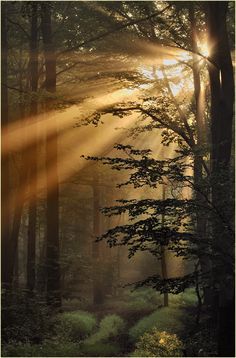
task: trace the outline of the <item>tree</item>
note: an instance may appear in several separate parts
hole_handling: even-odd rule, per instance
[[[212,203],[216,212],[213,217],[213,248],[215,256],[213,264],[213,276],[214,284],[219,287],[216,292],[219,331],[218,329],[219,356],[234,356],[235,351],[234,344],[234,274],[233,267],[234,258],[233,254],[234,250],[234,236],[232,228],[233,216],[232,195],[230,191],[230,166],[232,139],[233,106],[234,100],[234,85],[232,61],[230,52],[226,21],[228,2],[207,2],[206,7],[207,26],[209,37],[209,45],[211,48],[209,68],[209,72],[211,95],[211,126],[212,148],[211,152],[212,174]]]
[[[2,148],[5,147],[6,151],[5,157],[3,159],[1,168],[2,174],[1,189],[2,205],[4,205],[4,210],[1,211],[1,246],[3,255],[2,258],[2,284],[8,286],[10,282],[9,281],[9,273],[8,266],[11,259],[9,243],[10,241],[10,221],[9,214],[10,216],[9,200],[8,202],[9,194],[9,155],[6,141],[8,122],[8,91],[7,87],[8,79],[7,80],[8,72],[8,52],[7,29],[7,6],[5,2],[0,5],[2,6],[1,15],[1,59],[2,63],[1,72],[1,90],[2,94],[1,99],[1,117],[2,119],[1,124],[2,134],[5,130],[5,136],[2,136]]]
[[[114,114],[121,116],[126,112],[136,110],[160,123],[162,128],[169,128],[184,140],[189,148],[185,148],[186,153],[194,155],[194,180],[191,184],[196,193],[195,203],[196,227],[196,237],[194,241],[198,248],[195,252],[200,261],[203,278],[202,284],[205,291],[205,299],[208,305],[211,301],[208,288],[211,283],[211,259],[213,266],[214,293],[219,301],[217,305],[219,309],[219,354],[233,354],[233,335],[224,335],[227,326],[233,327],[230,332],[234,332],[233,321],[233,268],[233,231],[231,226],[233,209],[230,204],[232,200],[230,192],[230,167],[232,132],[233,98],[234,90],[232,64],[226,26],[226,19],[227,3],[217,3],[213,2],[206,5],[207,11],[207,26],[209,33],[209,47],[213,50],[208,59],[211,93],[211,125],[212,147],[211,157],[212,165],[212,172],[210,172],[203,160],[201,152],[205,144],[203,113],[200,103],[201,99],[201,83],[197,59],[199,54],[196,37],[196,23],[192,7],[189,10],[191,26],[191,50],[193,54],[193,72],[195,91],[196,125],[196,133],[192,132],[192,128],[188,124],[184,116],[180,113],[185,126],[184,130],[178,122],[164,121],[159,113],[164,113],[163,109],[156,114],[154,108],[147,109],[147,101],[145,110],[140,104],[123,105],[109,110]],[[148,177],[152,186],[152,174],[156,174],[154,168],[150,169],[152,161],[144,162],[145,156],[143,152],[143,157],[137,161],[119,158],[101,158],[104,162],[119,170],[123,167],[127,169],[137,169],[137,173],[131,174],[129,182],[137,186],[143,183],[148,184]],[[132,236],[128,234],[127,230],[124,226],[120,231],[124,236],[123,243],[132,243],[135,252],[138,248],[143,250],[141,243],[149,232],[144,231],[140,237],[140,244],[132,240]],[[206,239],[206,221],[202,213],[203,206],[208,212],[207,216],[212,215],[210,224],[213,229],[212,239]],[[125,205],[114,208],[113,212],[119,213],[123,210],[129,210],[140,207],[139,203],[135,202],[133,206]],[[120,229],[115,229],[104,235],[112,244],[116,244],[116,235]],[[205,186],[203,174],[203,166],[211,180],[210,186]],[[131,155],[138,155],[136,150],[130,147],[122,147]],[[133,225],[128,228],[134,235],[138,233]],[[210,189],[212,193],[212,200],[207,196]],[[156,100],[153,97],[146,100]],[[176,108],[180,112],[177,103]],[[146,127],[150,130],[150,125]]]
[[[52,135],[46,134],[46,158],[47,192],[47,254],[47,295],[48,303],[56,307],[61,306],[60,279],[59,252],[59,195],[58,172],[57,166],[58,162],[57,157],[57,140],[58,142],[57,127]],[[45,68],[45,90],[50,93],[55,93],[56,89],[56,56],[52,38],[51,9],[51,3],[41,3],[41,24],[44,46]],[[45,110],[49,110],[51,106],[51,101],[49,97]]]
[[[161,248],[161,261],[162,273],[162,277],[164,280],[168,279],[167,266],[167,254],[166,249],[164,245],[162,245]],[[168,292],[165,292],[164,295],[164,306],[168,306]],[[162,195],[162,199],[163,201],[166,200],[165,185],[166,184],[163,184]],[[163,228],[165,225],[165,215],[163,212],[162,217],[162,222]]]
[[[93,188],[93,232],[92,253],[93,259],[92,263],[93,267],[93,300],[94,304],[102,304],[104,300],[104,296],[103,281],[101,269],[102,267],[102,259],[101,244],[94,241],[101,235],[101,222],[100,207],[101,199],[100,201],[101,194],[99,186],[98,188],[99,182],[99,173],[95,169]]]
[[[29,162],[30,164],[28,181],[29,179],[29,213],[28,236],[28,248],[27,255],[28,253],[27,264],[27,286],[31,292],[34,290],[35,284],[35,271],[36,237],[37,205],[37,141],[36,139],[32,146],[30,155],[29,156]],[[38,87],[38,3],[36,2],[31,4],[31,24],[30,47],[29,65],[30,71],[30,82],[32,94],[30,106],[30,112],[31,120],[35,120],[37,113],[37,101],[36,94]],[[37,138],[37,135],[34,137]]]

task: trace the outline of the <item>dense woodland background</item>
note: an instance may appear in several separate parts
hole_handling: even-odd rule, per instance
[[[1,236],[2,268],[2,356],[234,356],[234,124],[233,120],[234,90],[234,2],[217,1],[1,1],[1,50],[2,186]]]

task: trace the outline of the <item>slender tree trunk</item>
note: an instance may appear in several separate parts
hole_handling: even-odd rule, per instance
[[[199,256],[199,260],[202,272],[205,278],[210,277],[211,269],[211,263],[209,257],[209,245],[206,241],[207,237],[206,231],[207,227],[207,217],[202,212],[202,208],[208,205],[205,198],[207,195],[207,189],[203,183],[202,153],[203,147],[206,143],[206,135],[207,131],[205,119],[204,120],[205,114],[205,92],[202,86],[200,75],[200,59],[198,55],[196,55],[198,52],[196,19],[193,5],[189,9],[189,18],[191,25],[191,39],[193,54],[193,68],[192,66],[193,75],[195,103],[196,117],[196,141],[194,157],[194,179],[195,197],[197,205],[196,216],[196,234],[198,238],[198,244],[200,253]],[[210,283],[208,278],[208,283],[203,287],[204,297],[204,302],[207,306],[211,304],[211,296]]]
[[[36,244],[36,231],[37,209],[37,141],[32,145],[29,157],[29,217],[28,234],[27,267],[27,288],[31,291],[33,291],[35,287],[35,266]],[[36,2],[31,4],[31,28],[30,51],[30,58],[29,62],[30,72],[30,79],[32,95],[30,106],[30,111],[31,121],[35,120],[35,116],[37,115],[37,99],[33,96],[35,96],[38,88],[38,3]]]
[[[104,300],[102,285],[101,268],[101,251],[100,242],[95,242],[96,237],[98,237],[101,233],[101,221],[99,209],[100,209],[100,192],[99,188],[98,183],[99,178],[94,176],[93,193],[93,239],[92,246],[93,268],[93,304],[102,304]],[[95,170],[95,176],[97,173]]]
[[[58,162],[58,138],[57,129],[55,125],[55,130],[53,135],[46,135],[46,166],[47,188],[47,212],[46,217],[47,235],[47,248],[46,252],[47,270],[47,296],[48,304],[52,306],[59,307],[61,303],[60,272],[59,253],[60,253],[59,244],[59,191],[58,170],[57,166]],[[48,92],[53,93],[56,91],[56,56],[52,41],[51,9],[50,8],[51,2],[42,2],[41,5],[42,23],[41,21],[44,47],[46,77],[45,82],[45,88]],[[51,104],[51,100],[47,101],[46,109],[49,110]]]
[[[167,250],[165,246],[163,244],[161,247],[161,263],[162,277],[164,280],[168,278],[167,267]],[[165,292],[164,295],[164,302],[163,302],[165,307],[168,307],[169,303],[168,296],[168,292]],[[165,184],[163,184],[162,189],[162,199],[163,201],[166,200],[166,191]],[[162,227],[164,227],[165,223],[165,216],[166,215],[162,214]]]
[[[13,219],[12,220],[12,228],[10,236],[11,251],[11,255],[12,259],[10,260],[9,269],[9,273],[10,281],[11,283],[14,276],[15,266],[18,254],[18,243],[21,224],[24,205],[26,199],[27,185],[26,185],[28,178],[28,168],[27,164],[28,160],[28,154],[27,149],[22,152],[21,159],[21,165],[20,169],[18,186],[16,190]],[[20,120],[24,121],[25,111],[25,106],[21,104],[20,109],[21,116]],[[24,131],[22,134],[22,141],[26,140],[27,135]]]
[[[1,196],[2,200],[1,221],[1,246],[2,258],[1,273],[2,283],[3,287],[8,287],[10,283],[9,270],[9,264],[11,259],[10,250],[10,221],[9,194],[10,190],[9,179],[10,179],[9,172],[9,153],[7,149],[4,157],[1,162]],[[6,86],[8,81],[8,60],[7,62],[8,54],[7,27],[7,3],[2,1],[1,8],[1,76],[1,129],[5,131],[4,136],[2,134],[2,148],[7,148],[7,135],[8,119],[8,91]]]
[[[234,297],[234,235],[231,229],[234,211],[231,199],[232,193],[230,193],[230,167],[232,136],[233,106],[234,102],[234,87],[233,70],[226,25],[226,18],[228,2],[221,2],[213,1],[206,4],[206,14],[209,39],[209,43],[211,47],[211,52],[209,66],[209,72],[211,95],[211,124],[212,146],[211,158],[212,170],[212,202],[215,209],[215,213],[213,219],[213,251],[214,255],[213,278],[214,279],[217,303],[216,311],[218,315],[218,356],[235,356]]]

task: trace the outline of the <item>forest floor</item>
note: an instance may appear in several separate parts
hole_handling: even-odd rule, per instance
[[[178,295],[169,295],[169,307],[163,307],[163,296],[150,289],[144,289],[133,291],[125,291],[122,295],[115,297],[108,297],[102,305],[92,305],[78,299],[63,300],[63,311],[50,317],[42,311],[35,317],[37,310],[34,306],[23,320],[16,315],[13,330],[5,333],[11,338],[2,343],[2,356],[15,357],[19,356],[24,357],[76,357],[80,356],[84,357],[149,356],[163,356],[186,356],[186,348],[189,356],[198,356],[199,348],[202,348],[200,356],[211,356],[207,345],[211,344],[208,330],[204,325],[196,327],[195,321],[196,305],[196,296],[194,290],[190,290]],[[160,348],[156,342],[167,342]],[[20,322],[17,328],[17,318]]]

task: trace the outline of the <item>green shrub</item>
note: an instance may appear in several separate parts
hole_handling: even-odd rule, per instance
[[[94,329],[96,325],[96,319],[94,315],[85,311],[75,311],[73,312],[67,312],[60,314],[53,320],[54,324],[54,333],[60,338],[66,340],[77,342],[91,334]]]
[[[170,306],[182,306],[184,307],[188,306],[192,306],[196,305],[198,301],[195,289],[189,288],[191,289],[187,289],[183,292],[176,295],[172,294],[169,294],[169,300]]]
[[[140,312],[146,314],[149,312],[153,311],[163,304],[163,297],[160,293],[155,290],[151,288],[142,287],[132,290],[126,288],[123,292],[119,297],[113,297],[109,299],[106,303],[106,307],[116,312],[130,316],[134,315]]]
[[[117,356],[120,352],[121,350],[119,345],[115,343],[110,343],[96,342],[96,343],[89,345],[90,344],[85,344],[82,348],[82,349],[84,356],[90,356],[106,357]]]
[[[2,351],[2,356],[11,357],[67,357],[71,357],[82,356],[82,353],[80,351],[80,347],[78,344],[71,342],[66,342],[64,341],[60,342],[52,340],[46,340],[40,345],[32,345],[28,343],[21,343],[13,342],[3,346]]]
[[[126,296],[127,296],[128,303],[128,307],[131,309],[141,309],[149,307],[152,308],[152,306],[155,310],[155,308],[163,303],[163,296],[160,295],[160,293],[151,288],[139,288],[132,291],[127,292]]]
[[[135,341],[146,332],[151,331],[154,327],[158,329],[158,331],[166,331],[169,333],[174,333],[178,334],[183,331],[184,327],[182,320],[184,313],[182,309],[168,307],[164,307],[157,310],[148,316],[145,317],[140,320],[129,330],[129,334],[132,340]]]
[[[136,345],[136,350],[130,355],[137,357],[179,357],[183,356],[183,345],[182,343],[175,334],[171,334],[164,331],[160,332],[156,329],[152,329],[154,330],[150,333],[146,333],[141,337],[139,341]]]
[[[96,343],[101,341],[105,341],[117,336],[123,332],[125,327],[125,323],[123,319],[117,315],[113,314],[114,315],[108,315],[104,318],[101,320],[98,331],[92,335],[92,336],[85,340],[85,345],[92,345]]]

